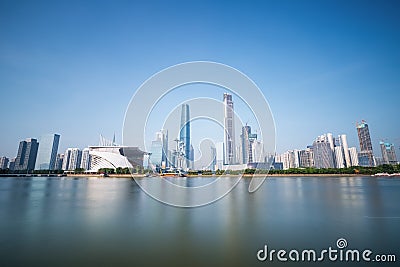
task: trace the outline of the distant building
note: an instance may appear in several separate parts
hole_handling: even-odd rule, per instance
[[[345,167],[349,167],[353,164],[351,164],[351,159],[348,145],[347,140],[347,136],[344,134],[340,135],[339,136],[340,143],[343,149],[344,159],[344,165]]]
[[[359,165],[362,166],[375,166],[373,151],[371,139],[368,124],[363,120],[361,123],[357,123],[356,127],[357,129],[358,137],[360,146],[359,161]]]
[[[333,154],[332,148],[334,148],[333,144],[333,138],[330,137],[332,136],[327,135],[324,135],[320,136],[315,140],[313,144],[314,162],[316,168],[333,168],[335,167]]]
[[[395,148],[393,144],[386,142],[381,141],[380,144],[381,151],[382,155],[383,164],[390,164],[394,165],[398,163],[395,151]]]
[[[71,150],[71,148],[67,148],[67,150],[65,151],[62,163],[62,170],[69,170],[69,165],[71,153],[72,148]]]
[[[234,116],[234,107],[232,98],[232,94],[224,93],[223,97],[224,109],[224,164],[228,164],[231,165],[236,163],[235,160],[236,159],[235,152],[235,139]]]
[[[60,135],[56,134],[45,134],[47,135],[43,135],[40,139],[40,144],[38,150],[37,158],[35,166],[36,171],[37,170],[54,170],[55,168],[55,163],[58,150]]]
[[[260,150],[257,158],[253,156],[255,151],[253,148],[253,144],[257,139],[257,134],[252,134],[251,131],[251,127],[247,125],[242,127],[241,140],[241,151],[242,155],[241,160],[242,158],[242,164],[246,164],[256,162],[262,162],[265,160],[260,160],[260,156],[263,157],[263,155],[259,155],[263,152]],[[260,142],[259,145],[263,145]],[[260,149],[259,146],[257,149]]]
[[[191,148],[190,127],[190,116],[189,105],[187,104],[182,104],[181,115],[181,119],[179,133],[179,140],[183,143],[184,157],[186,160],[186,168],[190,168],[191,166]]]
[[[56,159],[54,170],[62,170],[63,168],[62,169],[63,164],[64,154],[57,154]]]
[[[29,138],[24,141],[20,142],[14,168],[16,170],[25,170],[29,171],[34,170],[35,166],[38,148],[39,144],[36,139],[33,138]]]
[[[66,171],[73,171],[78,168],[79,168],[81,163],[82,151],[78,148],[68,148],[65,152],[62,167],[62,169]]]
[[[255,163],[264,163],[265,161],[265,155],[263,143],[261,141],[253,139],[255,140],[251,142],[252,154],[252,162]]]
[[[130,168],[140,166],[138,167],[143,167],[143,160],[145,155],[148,155],[148,153],[142,151],[137,147],[131,147],[114,145],[112,146],[89,146],[89,152],[91,159],[89,172],[97,172],[103,168],[109,168],[113,169],[120,168]]]
[[[350,146],[349,151],[351,162],[351,166],[359,166],[358,155],[356,147],[351,147]]]
[[[338,168],[345,168],[345,163],[343,147],[341,146],[336,146],[334,147],[335,161],[335,167]]]
[[[217,167],[217,157],[216,159],[217,155],[216,148],[212,146],[210,147],[211,153],[211,159],[210,170],[212,171],[216,171]]]
[[[157,132],[156,135],[156,139],[151,142],[150,153],[150,162],[154,169],[155,168],[161,168],[163,163],[163,133],[161,132]]]
[[[314,167],[314,159],[313,152],[311,148],[307,148],[304,150],[299,151],[299,163],[300,167],[307,168]]]
[[[8,167],[10,171],[14,171],[15,167],[15,162],[16,158],[13,158],[9,160],[9,166]]]
[[[69,161],[69,165],[68,170],[74,170],[80,167],[82,155],[82,151],[78,148],[72,148],[70,157]]]
[[[89,148],[86,148],[82,150],[82,160],[81,158],[80,168],[84,169],[86,171],[90,169],[90,163],[91,157],[89,153]]]
[[[217,142],[216,145],[216,169],[222,170],[223,169],[224,159],[225,158],[224,155],[225,150],[224,147],[224,143],[222,142]]]
[[[0,169],[6,169],[8,168],[9,158],[2,156],[4,157],[0,157]]]

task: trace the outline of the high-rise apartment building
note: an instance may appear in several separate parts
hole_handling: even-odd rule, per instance
[[[29,138],[24,141],[20,142],[14,168],[16,170],[25,170],[30,171],[34,169],[37,155],[38,148],[39,144],[36,139],[32,138]]]
[[[309,147],[303,150],[299,151],[299,163],[300,167],[307,168],[314,167],[314,158],[312,149]]]
[[[391,164],[393,165],[398,164],[397,157],[396,158],[395,148],[393,144],[386,142],[381,141],[380,144],[382,156],[383,163],[386,164]]]
[[[360,166],[375,166],[374,159],[372,144],[368,125],[363,119],[362,122],[356,125],[358,136],[360,146],[359,161]]]
[[[82,150],[82,156],[80,166],[80,168],[84,169],[86,172],[86,170],[90,170],[90,165],[91,157],[89,153],[89,148],[86,148]]]
[[[35,167],[36,170],[54,170],[55,168],[55,163],[58,150],[60,135],[56,134],[45,134],[47,135],[43,135],[40,139],[37,157]]]
[[[314,162],[316,168],[335,168],[334,159],[332,148],[334,146],[331,144],[329,140],[331,139],[328,135],[324,135],[320,136],[315,140],[313,144]],[[332,137],[332,142],[333,142],[333,138]]]
[[[69,161],[69,165],[68,170],[74,170],[80,167],[81,162],[82,152],[79,148],[73,148],[72,147]]]
[[[224,109],[224,144],[225,148],[224,159],[224,164],[229,164],[229,165],[237,163],[235,161],[236,158],[235,153],[235,140],[234,117],[234,108],[233,104],[232,95],[227,93],[224,93],[223,97]]]

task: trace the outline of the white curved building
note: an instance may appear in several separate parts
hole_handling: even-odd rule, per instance
[[[90,167],[89,172],[98,172],[99,169],[104,168],[110,168],[114,169],[119,168],[131,168],[135,166],[143,166],[143,157],[146,153],[142,151],[137,147],[115,146],[89,146],[89,154],[91,158]]]

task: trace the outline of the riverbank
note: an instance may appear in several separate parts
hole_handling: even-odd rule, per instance
[[[369,175],[353,174],[268,174],[267,177],[369,177]],[[122,178],[149,178],[142,174],[137,174],[133,175],[129,174],[111,174],[107,177],[103,177],[102,175],[96,174],[68,174],[67,177],[80,178]],[[209,178],[213,178],[220,177],[217,175],[189,175],[188,178],[200,177]],[[243,178],[261,178],[266,176],[266,174],[261,174],[247,175],[243,175]],[[221,177],[227,178],[232,177],[236,177],[236,175],[222,175]]]

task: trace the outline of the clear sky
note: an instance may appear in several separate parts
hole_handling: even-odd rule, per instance
[[[242,71],[255,81],[265,94],[275,118],[277,135],[277,151],[282,152],[288,149],[303,148],[321,134],[331,131],[334,135],[347,134],[350,146],[358,146],[355,122],[364,119],[368,121],[375,150],[380,139],[387,139],[400,147],[399,109],[400,83],[400,1],[143,1],[2,1],[0,3],[0,112],[2,120],[0,135],[0,155],[15,157],[19,140],[47,133],[61,133],[60,152],[67,147],[83,147],[98,143],[99,133],[111,139],[114,132],[120,142],[125,110],[134,92],[147,78],[164,68],[182,62],[198,60],[210,60],[230,65]]]

